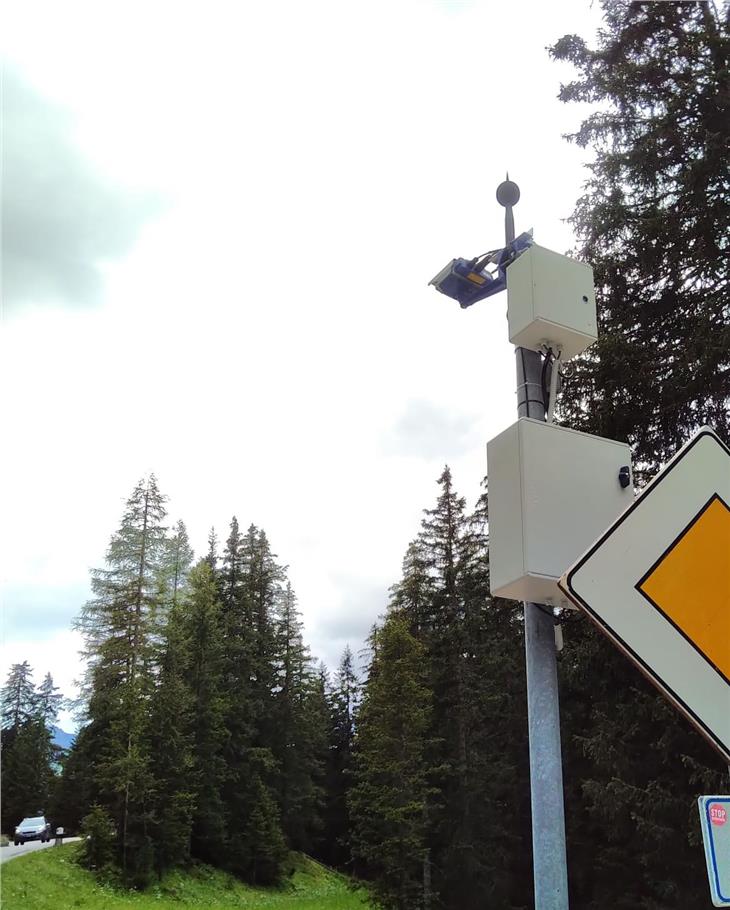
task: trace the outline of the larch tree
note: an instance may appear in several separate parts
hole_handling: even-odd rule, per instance
[[[93,740],[93,775],[99,802],[107,808],[118,832],[119,860],[124,880],[133,885],[146,883],[153,865],[153,847],[149,829],[150,797],[153,785],[146,731],[148,719],[147,707],[155,685],[155,657],[159,642],[160,613],[164,608],[164,580],[168,567],[169,548],[164,521],[166,515],[165,500],[153,475],[139,482],[127,502],[119,529],[112,537],[106,556],[106,568],[92,570],[92,597],[83,608],[76,625],[84,637],[88,670],[86,675],[88,738]]]

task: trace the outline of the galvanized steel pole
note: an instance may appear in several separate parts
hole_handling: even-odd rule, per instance
[[[567,870],[557,671],[554,622],[548,609],[529,601],[524,607],[531,795],[533,863],[535,910],[568,910]],[[540,355],[536,352],[516,347],[518,416],[545,420],[546,412],[542,383],[542,364]],[[507,244],[516,238],[512,208],[519,199],[519,187],[508,179],[497,188],[497,200],[505,209],[505,233]]]

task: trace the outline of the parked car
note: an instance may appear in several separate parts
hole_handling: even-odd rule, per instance
[[[51,835],[51,826],[44,816],[24,818],[15,828],[14,841],[15,846],[21,845],[30,840],[39,840],[42,842],[49,842]]]

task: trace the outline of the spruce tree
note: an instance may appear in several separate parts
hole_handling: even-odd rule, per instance
[[[579,430],[630,441],[642,483],[665,463],[701,424],[709,422],[724,439],[730,438],[730,322],[727,302],[730,220],[726,199],[730,183],[727,150],[730,128],[727,85],[729,40],[727,3],[719,14],[711,3],[625,3],[603,0],[604,26],[593,49],[575,34],[563,37],[550,51],[556,59],[574,64],[579,78],[561,89],[562,101],[591,102],[596,109],[570,139],[594,152],[584,195],[578,202],[572,221],[578,238],[578,254],[595,268],[600,340],[575,362],[560,404],[560,419]],[[569,622],[560,663],[571,887],[574,902],[587,909],[693,907],[704,886],[695,796],[724,787],[723,763],[677,713],[669,708],[632,665],[584,621]]]
[[[250,881],[273,882],[280,876],[286,852],[275,788],[277,765],[272,752],[274,733],[272,722],[275,678],[275,635],[274,612],[283,573],[271,554],[265,534],[252,525],[242,539],[234,518],[223,555],[221,577],[221,595],[224,637],[223,676],[226,698],[224,722],[228,735],[225,747],[226,777],[223,789],[223,799],[227,814],[225,864],[233,872]]]
[[[329,744],[327,768],[324,856],[325,861],[331,865],[344,869],[348,867],[351,860],[350,837],[350,821],[347,800],[347,796],[352,780],[352,757],[355,732],[355,716],[358,704],[359,684],[355,671],[353,654],[348,644],[343,653],[332,685],[329,690],[330,723],[329,728]]]
[[[402,580],[391,588],[391,607],[402,611],[409,621],[411,630],[418,638],[427,636],[434,626],[435,620],[433,613],[434,577],[431,571],[431,563],[427,553],[424,539],[420,537],[410,543],[402,562]]]
[[[52,764],[54,756],[50,732],[40,716],[32,716],[17,728],[11,745],[3,749],[2,790],[2,808],[3,826],[6,831],[11,831],[24,817],[42,815],[49,812],[53,780]]]
[[[728,310],[730,211],[727,204],[730,179],[727,150],[730,140],[730,102],[727,89],[730,34],[727,3],[718,12],[711,2],[639,3],[603,0],[604,26],[593,49],[577,35],[566,35],[550,49],[554,58],[574,64],[579,78],[561,87],[560,98],[566,102],[590,102],[596,109],[569,139],[594,152],[588,181],[571,220],[578,238],[578,254],[594,268],[599,320],[599,340],[572,364],[575,376],[567,383],[561,404],[561,416],[574,428],[630,442],[641,465],[652,475],[701,424],[708,423],[727,440],[730,436],[730,314]]]
[[[49,730],[49,732],[56,721],[64,700],[59,688],[54,685],[52,675],[48,672],[35,694],[35,700],[36,704],[35,713],[41,717]]]
[[[423,809],[424,839],[424,903],[463,910],[488,904],[507,908],[522,906],[531,900],[525,856],[529,856],[529,791],[527,785],[526,709],[520,605],[490,598],[489,580],[486,494],[482,495],[472,516],[467,514],[464,499],[455,492],[448,467],[439,478],[440,492],[435,508],[426,511],[420,536],[409,545],[403,563],[403,578],[391,588],[390,614],[399,616],[423,648],[423,669],[432,701],[431,722],[426,739],[425,757],[429,786]],[[368,683],[382,670],[377,633]]]
[[[431,698],[424,676],[424,648],[410,633],[405,618],[393,612],[378,633],[378,648],[363,695],[356,737],[354,783],[347,797],[352,822],[352,848],[359,872],[370,879],[375,896],[382,906],[396,910],[413,910],[424,906],[424,869],[427,852],[426,808],[428,793],[427,737],[430,725]]]
[[[182,617],[183,607],[173,601],[166,623],[163,647],[156,684],[150,703],[150,719],[148,737],[150,760],[150,771],[154,781],[149,829],[154,851],[156,869],[160,874],[171,867],[185,864],[190,859],[192,827],[195,808],[195,789],[192,777],[194,767],[192,697],[185,679],[189,655],[186,631]]]
[[[56,716],[58,703],[62,698],[48,673],[38,690],[34,690],[31,666],[25,661],[11,667],[2,694],[2,767],[0,800],[2,828],[11,832],[24,816],[49,813],[55,780],[53,767],[58,757],[52,742],[51,725]]]
[[[327,669],[322,663],[317,670],[310,664],[306,668],[302,681],[302,691],[299,714],[299,752],[302,768],[298,775],[298,787],[294,791],[297,801],[302,807],[301,821],[285,830],[289,846],[318,857],[322,856],[325,835],[324,818],[326,799],[326,779],[328,752],[329,706],[327,695]]]
[[[237,518],[233,516],[230,525],[230,532],[225,545],[220,572],[220,587],[222,607],[229,623],[234,623],[233,631],[238,623],[244,620],[244,615],[239,615],[246,606],[243,601],[242,587],[243,583],[242,542]]]
[[[443,873],[438,876],[441,890],[449,895],[449,905],[467,910],[484,904],[516,908],[531,903],[530,845],[527,724],[522,605],[490,596],[487,524],[487,496],[484,492],[466,523],[462,541],[458,588],[464,604],[463,669],[468,765],[468,785],[465,789],[471,844],[458,837],[442,856]]]
[[[219,583],[221,603],[221,619],[223,639],[223,652],[221,658],[222,685],[225,696],[223,722],[228,734],[225,743],[224,759],[226,772],[222,792],[226,823],[227,840],[224,863],[233,871],[244,876],[250,871],[245,832],[248,817],[252,809],[249,798],[249,759],[256,742],[257,727],[252,688],[254,637],[250,601],[244,588],[244,576],[241,537],[237,520],[234,516],[223,552]]]
[[[184,632],[188,649],[186,680],[190,695],[192,769],[191,775],[194,809],[192,824],[191,849],[193,856],[206,862],[219,863],[225,854],[226,815],[222,795],[226,773],[224,750],[227,734],[224,726],[225,696],[223,674],[224,639],[220,605],[213,573],[207,558],[194,566],[189,575],[189,591],[183,607]]]
[[[214,574],[216,573],[218,562],[218,541],[214,526],[213,528],[211,526],[208,537],[208,551],[206,555],[205,560]]]
[[[272,717],[273,695],[276,679],[277,632],[275,620],[277,605],[281,599],[286,578],[285,569],[276,562],[276,556],[272,553],[265,531],[256,529],[253,525],[247,531],[242,548],[246,568],[245,597],[250,611],[249,615],[253,633],[253,694],[261,744],[270,745],[273,738],[267,731],[267,721]]]
[[[269,748],[253,748],[247,759],[247,777],[241,780],[244,800],[249,809],[242,823],[242,840],[237,850],[229,853],[231,868],[252,884],[271,885],[279,883],[282,877],[284,864],[288,852],[281,826],[279,809],[270,782],[274,776],[275,766]]]
[[[319,675],[312,669],[310,656],[303,642],[302,626],[292,585],[288,581],[281,594],[275,633],[275,664],[277,675],[274,686],[272,752],[278,764],[277,789],[283,830],[291,849],[306,850],[318,835],[321,826],[323,765],[326,751],[327,713],[326,697]]]
[[[431,580],[431,595],[420,620],[424,626],[430,685],[433,695],[434,730],[439,732],[429,756],[431,764],[439,770],[431,777],[435,792],[427,807],[433,861],[440,870],[461,869],[472,853],[475,836],[471,815],[470,789],[472,785],[470,742],[468,732],[467,685],[464,655],[467,644],[465,632],[465,604],[460,579],[466,530],[465,500],[456,493],[448,465],[437,480],[441,490],[434,508],[425,511],[419,543]],[[458,881],[465,885],[468,878],[461,871]],[[441,892],[441,885],[437,880],[436,887]]]
[[[4,741],[7,741],[6,732],[19,728],[21,724],[30,719],[34,715],[36,700],[35,690],[32,678],[33,670],[27,660],[11,666],[5,685],[2,690],[2,728],[4,732]]]
[[[169,576],[166,580],[169,591],[170,606],[173,607],[177,605],[184,590],[186,579],[193,562],[194,554],[189,542],[187,530],[183,521],[178,521],[174,531],[168,543],[168,572]]]

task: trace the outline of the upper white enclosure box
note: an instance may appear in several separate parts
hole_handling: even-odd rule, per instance
[[[509,339],[514,345],[537,351],[544,345],[562,348],[562,359],[567,360],[583,351],[597,339],[596,304],[591,266],[534,244],[507,268]]]
[[[527,418],[521,419],[488,443],[488,501],[491,593],[496,596],[566,607],[572,606],[557,586],[557,581],[633,501],[630,450],[626,444]]]

